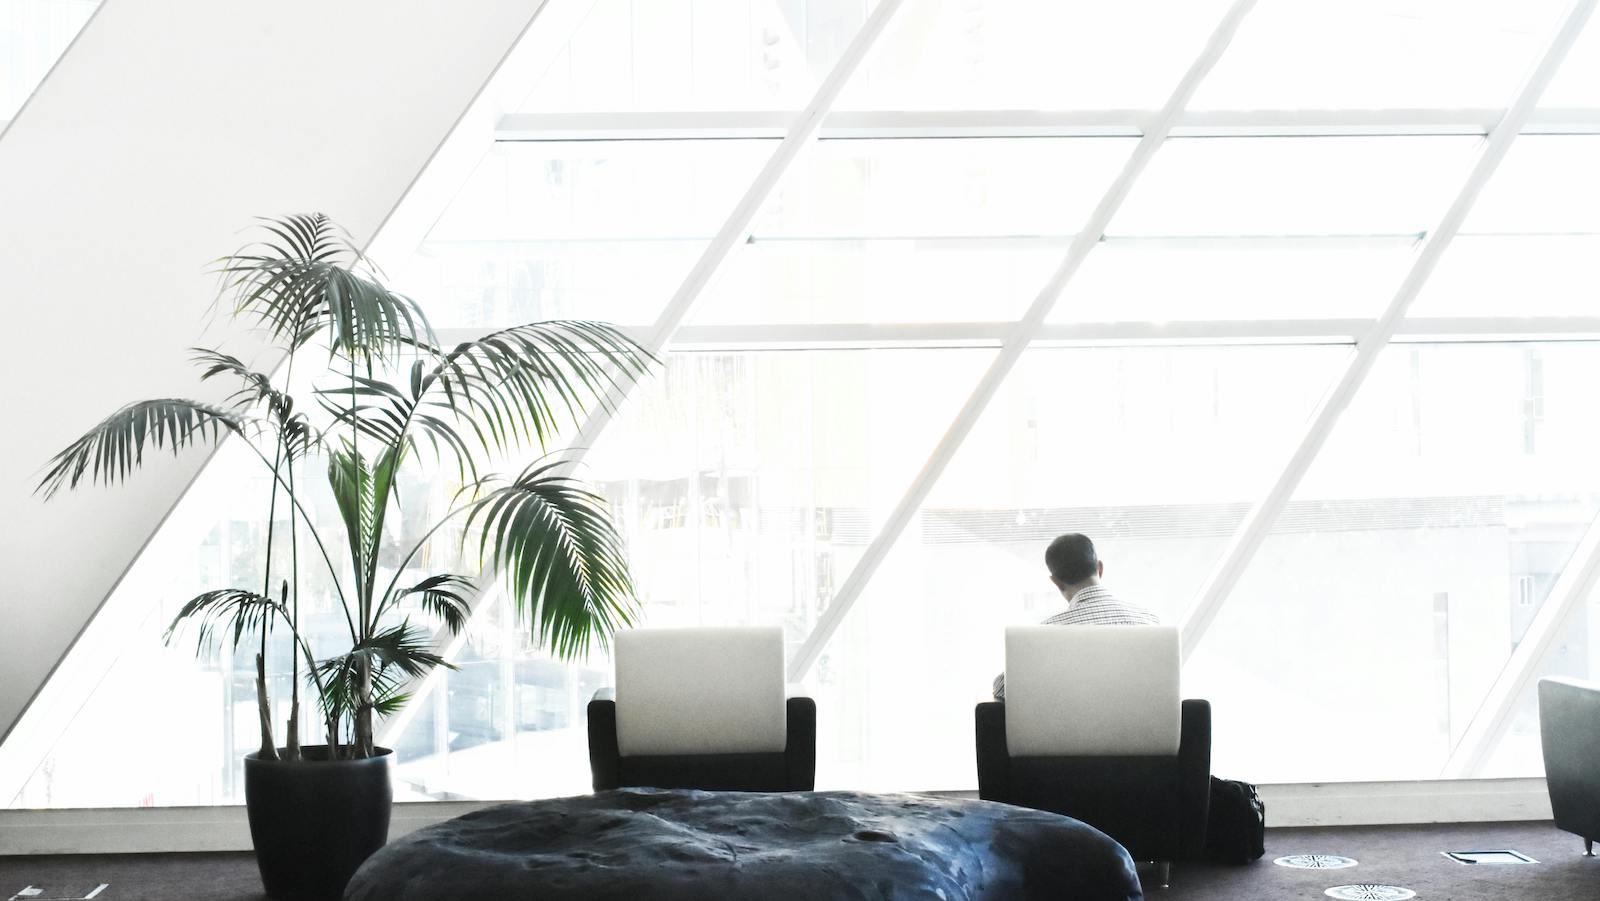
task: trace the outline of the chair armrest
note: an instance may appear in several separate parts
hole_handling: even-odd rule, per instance
[[[814,699],[807,697],[791,697],[786,699],[787,733],[784,761],[787,791],[813,791],[815,786],[816,752],[816,705]]]
[[[1209,701],[1191,699],[1181,701],[1181,733],[1179,755],[1179,792],[1180,848],[1182,859],[1194,861],[1204,860],[1209,812],[1211,737],[1211,710]]]
[[[593,789],[598,792],[617,788],[620,783],[620,752],[618,743],[616,706],[614,700],[597,699],[588,703],[587,714],[588,739]]]
[[[1009,770],[1010,766],[1006,735],[1005,704],[1000,701],[979,702],[975,708],[976,757],[980,799],[1006,802],[1009,797]]]

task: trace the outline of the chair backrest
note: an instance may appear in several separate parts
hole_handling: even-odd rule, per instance
[[[615,634],[617,733],[619,751],[623,756],[784,752],[787,739],[784,648],[782,628],[740,628],[634,629]]]
[[[1010,756],[1145,756],[1178,754],[1181,729],[1179,630],[1169,626],[1088,625],[1011,627],[1006,630],[1006,688],[1005,695],[1007,747]]]
[[[1546,677],[1539,680],[1537,687],[1541,737],[1547,787],[1556,826],[1591,840],[1600,840],[1600,757],[1595,754],[1600,744],[1600,684],[1563,677]]]

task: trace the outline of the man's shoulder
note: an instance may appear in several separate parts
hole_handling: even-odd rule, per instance
[[[1068,609],[1045,620],[1045,625],[1085,625],[1108,624],[1135,625],[1158,625],[1159,620],[1154,613],[1140,606],[1123,602],[1107,590],[1100,589],[1088,597],[1081,597]]]

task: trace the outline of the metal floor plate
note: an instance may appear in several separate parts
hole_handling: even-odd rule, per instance
[[[1276,865],[1293,868],[1306,869],[1336,869],[1352,867],[1358,865],[1358,861],[1352,858],[1337,855],[1323,854],[1298,854],[1278,858],[1273,861]]]
[[[1410,889],[1397,886],[1377,884],[1353,884],[1330,888],[1325,891],[1326,896],[1344,901],[1407,901],[1416,897],[1416,892]]]
[[[1538,861],[1518,851],[1507,849],[1463,851],[1440,852],[1443,856],[1463,864],[1505,865],[1526,864],[1534,864]]]

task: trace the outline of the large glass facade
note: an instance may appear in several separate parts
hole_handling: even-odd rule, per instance
[[[1063,603],[1044,577],[1042,547],[1057,533],[1083,530],[1098,542],[1114,590],[1181,624],[1429,244],[1483,152],[1486,133],[1551,44],[1568,3],[1259,2],[1125,197],[1112,191],[1143,133],[1226,9],[1226,3],[906,0],[824,119],[820,137],[788,169],[671,334],[665,359],[585,447],[581,474],[605,496],[626,539],[647,625],[782,625],[792,657],[816,652],[798,687],[819,700],[819,788],[973,789],[972,709],[1002,666],[1003,627],[1043,619]],[[1471,737],[1495,685],[1546,674],[1600,676],[1600,601],[1561,582],[1600,510],[1600,421],[1589,398],[1600,373],[1600,184],[1595,169],[1597,27],[1591,24],[1382,350],[1201,636],[1184,669],[1185,693],[1214,703],[1214,770],[1261,783],[1539,775],[1537,714],[1524,690],[1482,747]],[[613,321],[646,334],[686,279],[876,5],[865,0],[597,0],[493,143],[409,258],[384,264],[453,336],[556,316]],[[0,772],[0,804],[25,807],[238,804],[241,754],[256,741],[250,649],[199,655],[159,639],[175,607],[203,588],[259,580],[264,480],[248,456],[223,450],[142,556],[52,682],[50,711],[30,711],[16,772]],[[463,639],[441,645],[460,668],[425,681],[379,736],[398,751],[401,799],[537,797],[586,791],[585,703],[610,680],[610,660],[556,661],[536,647],[491,586]],[[1111,201],[1109,222],[1033,333],[1015,330],[1096,209]],[[449,497],[450,474],[420,473],[392,537],[398,547]],[[101,737],[134,729],[166,741],[104,774]],[[962,414],[1008,337],[1026,346],[998,389]],[[1531,670],[1515,670],[1513,652],[1535,627],[1557,636]],[[817,627],[835,603],[849,607],[825,641]],[[937,463],[925,497],[906,494]]]

